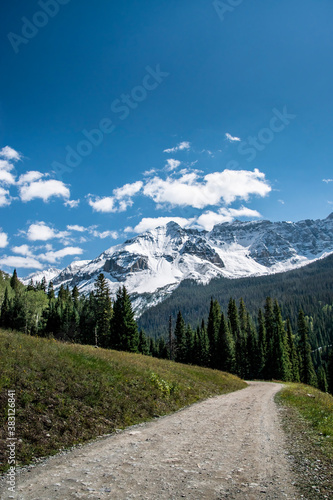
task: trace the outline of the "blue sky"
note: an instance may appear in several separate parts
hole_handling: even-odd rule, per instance
[[[333,209],[332,134],[333,127],[332,0],[258,0],[246,1],[162,0],[155,2],[128,0],[119,2],[78,0],[44,0],[28,2],[13,0],[2,11],[0,22],[1,43],[0,116],[0,267],[10,273],[15,266],[22,277],[35,270],[51,267],[63,268],[75,259],[92,259],[104,250],[140,232],[172,219],[184,226],[208,230],[216,223],[241,219],[299,220],[309,218],[325,218]]]

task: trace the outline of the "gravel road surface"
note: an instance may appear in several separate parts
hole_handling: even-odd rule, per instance
[[[194,500],[243,499],[299,499],[300,495],[294,490],[292,473],[289,468],[285,445],[285,438],[280,426],[279,411],[273,400],[275,394],[282,386],[272,383],[250,382],[247,388],[233,393],[212,398],[165,417],[129,429],[48,459],[29,470],[24,470],[17,475],[16,494],[12,496],[6,489],[0,490],[2,499],[13,498],[28,500],[114,499],[163,500],[189,499]]]

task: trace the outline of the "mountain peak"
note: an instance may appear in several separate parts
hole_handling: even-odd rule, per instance
[[[266,220],[242,222],[238,221],[216,225],[210,232],[202,230],[181,227],[176,221],[171,221],[164,225],[137,235],[123,243],[110,248],[91,261],[75,261],[61,271],[55,270],[56,276],[46,276],[47,281],[53,281],[56,291],[62,284],[71,288],[77,285],[81,293],[87,294],[94,289],[95,280],[99,273],[104,273],[113,296],[121,285],[125,285],[132,298],[135,311],[139,315],[148,308],[164,300],[183,280],[192,280],[198,283],[207,284],[214,278],[224,277],[233,279],[272,274],[286,271],[304,266],[333,252],[332,212],[325,220],[310,220],[291,223],[283,222],[271,222]],[[39,272],[36,280],[40,282],[45,272]]]

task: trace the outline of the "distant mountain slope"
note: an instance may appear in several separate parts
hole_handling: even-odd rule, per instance
[[[95,280],[98,274],[103,272],[107,278],[110,289],[114,296],[120,285],[125,285],[131,296],[137,317],[149,308],[163,301],[185,280],[192,280],[205,285],[215,278],[240,278],[267,275],[301,267],[326,256],[333,252],[333,214],[323,220],[308,220],[295,223],[262,221],[225,223],[217,225],[210,232],[191,229],[184,229],[174,222],[143,233],[105,251],[94,260],[74,262],[52,278],[56,290],[62,284],[72,286],[77,285],[80,291],[86,294],[93,289]]]
[[[249,312],[253,314],[264,305],[265,298],[269,296],[278,299],[282,307],[283,316],[293,318],[297,317],[298,308],[302,307],[307,315],[312,315],[322,322],[322,307],[326,304],[333,305],[333,254],[299,269],[273,275],[249,278],[233,279],[220,278],[212,280],[208,285],[197,284],[193,281],[185,281],[162,303],[144,312],[139,319],[139,324],[150,336],[167,332],[169,318],[171,314],[174,325],[177,312],[181,310],[185,321],[191,324],[195,327],[202,318],[207,316],[211,297],[218,300],[222,307],[226,309],[230,296],[238,300],[243,297]],[[325,335],[333,339],[333,325],[332,321],[327,325]]]

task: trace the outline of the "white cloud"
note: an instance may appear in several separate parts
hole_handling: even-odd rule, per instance
[[[70,231],[84,232],[88,230],[88,229],[82,226],[76,225],[67,225],[67,230]]]
[[[70,192],[69,190],[62,181],[51,179],[53,180],[40,180],[32,182],[29,184],[25,184],[20,187],[20,196],[22,201],[26,202],[38,198],[42,199],[45,202],[49,201],[50,198],[55,197],[61,197],[66,199],[70,197]]]
[[[155,173],[156,173],[156,169],[153,169],[153,168],[149,170],[143,172],[143,176],[150,176]]]
[[[281,199],[280,199],[277,201],[283,205],[285,204],[285,201]]]
[[[100,232],[96,230],[94,230],[90,233],[95,237],[97,237],[103,239],[107,238],[118,239],[119,237],[119,233],[116,231],[108,230]]]
[[[91,207],[92,207],[94,211],[101,212],[115,212],[116,210],[114,207],[114,198],[112,197],[104,197],[102,198],[96,197],[95,200],[89,198],[88,202]]]
[[[52,228],[48,226],[42,221],[30,225],[27,232],[27,238],[31,241],[47,241],[56,238],[65,238],[70,234],[64,230],[63,232],[57,231]]]
[[[323,182],[327,183],[327,184],[331,182],[333,182],[333,179],[323,179]]]
[[[14,165],[6,160],[0,160],[0,169],[2,170],[11,171],[14,167]]]
[[[9,256],[5,256],[0,259],[0,265],[3,265],[16,268],[24,268],[43,269],[43,267],[41,263],[36,260],[36,259],[31,257]]]
[[[119,188],[114,189],[113,192],[114,197],[119,200],[124,198],[127,197],[131,197],[138,193],[141,189],[143,185],[142,181],[138,181],[131,184],[129,183]]]
[[[56,263],[56,262],[64,257],[71,255],[80,255],[83,253],[83,249],[79,247],[65,247],[57,251],[49,251],[44,254],[39,255],[38,258],[41,260],[51,263]]]
[[[132,232],[139,233],[156,228],[156,227],[163,226],[172,221],[177,223],[182,227],[186,227],[190,225],[195,219],[188,219],[180,217],[158,217],[156,218],[143,218],[134,228],[128,227],[125,230],[125,232]]]
[[[5,248],[8,244],[8,235],[0,230],[0,248]]]
[[[13,175],[9,172],[6,170],[4,170],[0,169],[0,182],[4,183],[5,184],[14,185],[15,183],[15,179]]]
[[[18,185],[29,184],[40,179],[45,175],[40,172],[36,171],[29,171],[20,176],[18,181]]]
[[[64,202],[64,205],[69,207],[70,208],[77,208],[79,206],[80,202],[79,198],[78,200],[68,200]]]
[[[184,141],[180,143],[175,147],[167,149],[166,149],[162,152],[169,153],[185,150],[189,150],[190,148],[190,142],[186,141]]]
[[[227,133],[225,135],[226,139],[230,142],[239,142],[242,140],[238,137],[232,136],[231,134]]]
[[[181,163],[180,161],[173,159],[167,159],[167,170],[171,170],[169,171],[176,169]]]
[[[11,199],[9,191],[1,187],[0,188],[0,207],[2,207],[10,205],[11,201]]]
[[[142,181],[138,181],[131,184],[129,183],[119,188],[113,189],[113,196],[103,197],[96,197],[93,200],[89,195],[88,201],[89,205],[93,208],[94,211],[106,213],[113,212],[121,212],[125,211],[128,207],[133,205],[132,197],[136,194],[141,190],[143,185]]]
[[[34,256],[32,250],[28,245],[24,244],[20,246],[16,246],[12,247],[12,251],[17,254],[27,257],[27,256],[32,257]]]
[[[16,151],[12,148],[8,146],[6,146],[0,150],[0,157],[10,161],[17,161],[21,159],[22,157],[22,155],[18,152]]]
[[[39,198],[46,202],[53,197],[61,197],[66,199],[70,197],[70,191],[63,182],[54,179],[42,180],[46,175],[37,171],[30,171],[20,176],[18,183],[21,200],[25,202],[30,201],[34,199]]]
[[[227,222],[231,222],[237,217],[241,217],[260,218],[261,214],[255,210],[250,209],[246,207],[242,207],[238,209],[233,209],[223,208],[219,209],[217,213],[212,211],[208,211],[202,214],[198,217],[196,221],[195,226],[209,231],[213,229],[214,225],[223,223]]]
[[[170,177],[164,180],[156,176],[148,181],[145,186],[143,191],[145,195],[151,198],[160,205],[167,204],[174,206],[191,206],[197,208],[203,208],[210,205],[217,205],[222,201],[227,204],[234,202],[238,198],[246,200],[251,195],[265,196],[272,190],[265,179],[265,174],[256,169],[254,171],[236,170],[226,170],[219,172],[215,172],[207,175],[201,178],[194,172],[184,175],[177,179]]]
[[[164,226],[171,221],[175,222],[182,227],[192,227],[209,231],[217,224],[220,224],[226,222],[232,222],[237,217],[256,218],[260,218],[261,214],[257,211],[243,206],[237,209],[220,208],[217,212],[207,211],[200,215],[192,218],[171,217],[144,218],[133,228],[129,227],[125,228],[125,232],[141,233],[155,228],[160,226]]]

